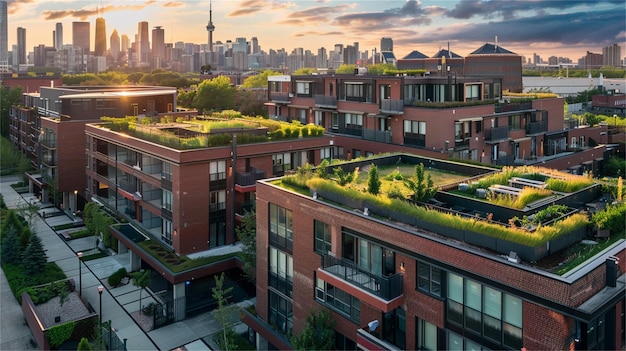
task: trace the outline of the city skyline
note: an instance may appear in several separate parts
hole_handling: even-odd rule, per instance
[[[457,1],[367,1],[355,2],[324,0],[310,1],[279,1],[257,0],[232,1],[212,0],[213,40],[225,42],[240,37],[248,38],[257,37],[263,50],[284,48],[288,52],[298,47],[314,52],[321,47],[332,49],[335,44],[350,45],[357,41],[361,51],[379,50],[381,37],[393,38],[394,52],[399,59],[415,49],[431,57],[441,48],[448,48],[448,42],[452,51],[464,57],[487,42],[492,43],[498,40],[498,44],[515,53],[530,59],[535,52],[545,59],[551,56],[561,56],[576,60],[587,52],[602,53],[602,48],[615,43],[623,47],[626,36],[624,26],[626,19],[622,1],[485,1],[481,0]],[[100,1],[24,1],[8,0],[8,48],[17,43],[17,27],[26,28],[26,51],[40,44],[53,47],[53,32],[57,23],[61,22],[65,28],[63,44],[72,43],[70,27],[74,21],[88,21],[94,29],[97,14],[106,20],[107,40],[114,29],[134,40],[139,22],[147,21],[150,29],[160,25],[164,30],[165,42],[188,42],[206,45],[210,1],[120,1],[104,7]],[[90,40],[93,48],[95,37],[91,35]]]

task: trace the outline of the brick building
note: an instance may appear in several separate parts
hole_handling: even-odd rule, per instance
[[[405,215],[394,205],[383,205],[351,195],[338,196],[331,188],[319,186],[296,192],[283,187],[279,181],[260,181],[257,185],[257,296],[255,314],[244,311],[244,321],[249,327],[259,349],[292,349],[289,337],[301,333],[310,310],[327,309],[335,321],[335,348],[368,350],[519,349],[621,349],[624,345],[624,301],[625,285],[623,264],[626,254],[624,238],[619,239],[583,264],[560,275],[545,267],[543,262],[554,261],[560,250],[588,236],[584,220],[580,226],[572,226],[561,236],[532,244],[514,244],[510,234],[499,236],[492,233],[508,228],[507,219],[514,213],[520,216],[536,214],[554,203],[570,207],[562,221],[587,218],[576,213],[578,201],[595,201],[600,194],[597,183],[574,193],[550,197],[518,212],[457,196],[450,192],[486,175],[493,170],[408,155],[391,155],[338,165],[348,172],[358,166],[362,170],[372,163],[393,168],[422,163],[429,169],[450,171],[470,177],[443,188],[421,210]],[[458,221],[491,222],[494,228],[477,235],[480,229],[459,229]],[[429,217],[451,215],[450,220],[436,222]],[[557,223],[546,222],[543,226],[557,228]],[[548,177],[564,177],[566,173],[553,173]]]

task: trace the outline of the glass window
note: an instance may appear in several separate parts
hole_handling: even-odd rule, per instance
[[[314,219],[315,243],[315,251],[316,251],[322,254],[326,254],[331,251],[331,234],[330,225]]]
[[[437,345],[437,327],[433,324],[426,321],[418,318],[417,323],[417,329],[418,327],[417,335],[417,343],[418,349],[423,350],[430,350],[434,351],[439,349]]]
[[[162,191],[162,207],[167,210],[172,211],[172,192],[168,190],[164,189]]]
[[[226,161],[222,160],[223,161],[216,161],[210,162],[210,181],[222,180],[226,179]]]
[[[418,289],[419,289],[425,292],[433,294],[437,296],[441,296],[441,270],[426,263],[418,261],[417,265],[418,267]]]
[[[453,273],[448,273],[448,298],[459,303],[463,303],[463,278],[460,276]]]

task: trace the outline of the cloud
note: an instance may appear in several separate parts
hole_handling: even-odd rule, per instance
[[[521,12],[532,11],[537,14],[544,14],[549,10],[556,10],[563,11],[574,7],[587,6],[592,8],[602,3],[613,4],[621,4],[623,7],[623,1],[607,0],[578,0],[574,1],[568,0],[522,0],[518,1],[502,0],[464,0],[458,2],[452,10],[448,10],[446,14],[447,17],[458,19],[469,19],[476,16],[488,19],[500,17],[504,19],[509,19],[516,18]]]
[[[76,19],[84,20],[92,16],[96,16],[99,14],[127,10],[142,10],[156,2],[152,0],[138,5],[125,5],[117,6],[111,5],[100,8],[98,7],[90,9],[70,10],[46,10],[42,12],[42,17],[46,20],[56,20],[68,17],[78,18]]]
[[[319,23],[326,23],[334,14],[343,12],[348,10],[354,8],[354,5],[346,4],[345,5],[329,6],[321,6],[308,8],[300,11],[293,12],[288,15],[286,20],[277,22],[280,24],[299,25],[305,25],[309,26],[318,24]]]
[[[295,4],[288,2],[265,0],[246,0],[239,3],[238,8],[232,11],[225,16],[230,17],[235,17],[251,15],[262,11],[266,12],[266,11],[286,9],[296,6]]]
[[[163,4],[162,6],[166,8],[179,7],[185,6],[185,3],[181,1],[171,1]]]
[[[22,6],[30,4],[35,4],[37,0],[8,0],[7,3],[7,11],[9,15],[19,14],[22,7]]]

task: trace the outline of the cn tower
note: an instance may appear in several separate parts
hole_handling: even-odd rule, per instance
[[[209,52],[213,53],[212,41],[213,43],[213,31],[215,30],[215,26],[213,25],[212,18],[212,1],[210,1],[209,21],[206,27],[206,28],[208,32],[208,48]]]

